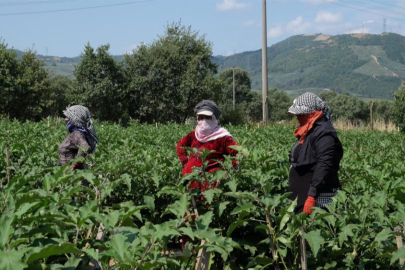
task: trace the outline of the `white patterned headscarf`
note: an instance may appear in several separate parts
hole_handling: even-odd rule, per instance
[[[90,146],[89,153],[93,153],[94,152],[96,148],[98,143],[98,139],[94,126],[89,109],[86,107],[79,105],[76,105],[68,107],[63,112],[63,114],[71,120],[73,124],[80,128],[83,128],[88,134],[89,141],[88,142]]]
[[[307,92],[298,97],[298,98],[294,99],[293,104],[288,110],[289,113],[296,115],[302,115],[314,112],[315,111],[323,111],[328,120],[331,121],[331,116],[329,108],[323,100],[313,93]]]

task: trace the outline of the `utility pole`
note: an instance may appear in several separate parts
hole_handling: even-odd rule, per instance
[[[235,111],[235,104],[236,100],[235,95],[235,68],[234,66],[232,70],[233,72],[233,111]]]
[[[386,18],[383,18],[383,33],[386,33]]]
[[[267,90],[268,92],[267,71],[267,28],[266,7],[266,0],[262,0],[262,102],[263,120],[263,124],[266,125],[268,124],[268,99],[267,94],[268,96]]]

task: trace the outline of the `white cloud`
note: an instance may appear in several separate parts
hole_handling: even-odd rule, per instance
[[[219,3],[216,5],[216,9],[220,11],[234,10],[238,10],[245,9],[251,6],[251,4],[250,3],[236,2],[236,0],[223,0],[223,2]]]
[[[372,29],[368,28],[361,28],[357,29],[346,32],[346,34],[356,34],[361,33],[359,34],[364,33],[370,33],[370,30]]]
[[[280,26],[276,26],[278,27],[271,27],[269,33],[268,31],[268,36],[273,38],[281,36],[283,33],[282,27]]]
[[[294,20],[289,22],[286,26],[286,31],[290,33],[297,34],[301,34],[305,32],[310,26],[310,23],[306,22],[303,21],[303,17],[301,15]]]
[[[233,51],[229,51],[224,55],[226,56],[230,56],[235,54],[235,52]]]
[[[268,36],[272,38],[273,38],[285,35],[305,34],[307,30],[311,27],[311,23],[307,22],[304,21],[302,16],[300,16],[295,19],[289,22],[285,25],[280,25],[272,27],[271,26],[268,32]]]
[[[363,23],[363,24],[367,24],[374,23],[374,21],[373,20],[369,20],[364,22]]]
[[[327,2],[331,3],[332,2],[337,2],[337,0],[301,0],[302,2],[314,5],[327,4]]]
[[[135,51],[139,49],[140,45],[141,46],[145,44],[142,42],[141,43],[132,45],[127,47],[128,48],[124,48],[122,52],[124,54],[132,54],[134,50],[135,50]]]
[[[338,13],[334,14],[330,12],[326,11],[319,11],[316,16],[315,21],[317,23],[332,23],[339,22],[342,18],[342,17],[341,13]]]
[[[257,21],[253,20],[249,20],[251,21],[247,21],[243,23],[242,22],[242,26],[248,27],[251,26],[257,25]]]

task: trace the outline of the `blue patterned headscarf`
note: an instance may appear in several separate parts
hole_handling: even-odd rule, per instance
[[[95,151],[98,144],[98,138],[94,126],[91,116],[90,112],[87,107],[79,105],[75,105],[66,108],[63,112],[66,117],[68,117],[71,122],[70,124],[70,129],[75,129],[83,132],[90,147],[88,151],[89,153],[93,153]],[[69,131],[68,122],[67,127]]]

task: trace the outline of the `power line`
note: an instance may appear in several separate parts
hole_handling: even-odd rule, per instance
[[[352,7],[347,5],[341,4],[335,2],[331,2],[327,0],[321,0],[323,1],[327,3],[328,3],[345,7],[353,9],[367,13],[368,13],[384,17],[390,18],[395,20],[404,21],[405,23],[405,20],[396,17],[386,16],[382,14],[373,12],[358,8]]]
[[[398,6],[396,5],[388,4],[384,2],[373,0],[368,0],[370,1],[382,4],[389,6],[396,7],[397,8],[404,9],[405,11],[405,7]]]
[[[37,14],[52,13],[69,11],[86,10],[100,8],[117,6],[121,6],[125,5],[136,4],[144,2],[150,2],[155,0],[141,0],[139,1],[126,2],[117,4],[102,5],[89,7],[76,8],[64,9],[55,10],[41,11],[26,12],[14,13],[6,13],[0,14],[0,16],[9,16],[20,15]]]
[[[79,1],[77,0],[49,0],[45,1],[40,1],[22,2],[16,2],[0,3],[0,6],[23,6],[27,5],[44,4],[48,4],[61,3],[66,2]]]
[[[351,1],[342,0],[340,1],[345,2],[349,4],[357,5],[362,6],[376,10],[380,10],[384,12],[398,15],[405,16],[405,13],[400,12],[388,9],[383,8],[376,6],[368,4],[358,1],[353,0]]]

